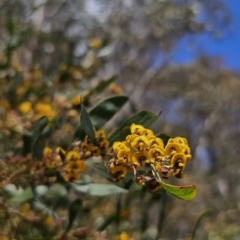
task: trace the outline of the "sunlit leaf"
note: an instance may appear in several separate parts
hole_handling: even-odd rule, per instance
[[[126,134],[121,134],[122,130],[123,132],[124,127],[130,126],[132,123],[139,124],[145,127],[147,127],[149,126],[158,119],[159,115],[158,113],[147,111],[144,110],[134,115],[124,122],[122,126],[115,131],[108,139],[111,145],[114,141],[121,140],[125,140],[121,138],[124,138]],[[126,129],[126,127],[124,131],[128,130]]]
[[[165,182],[161,182],[161,186],[168,192],[177,197],[183,200],[190,200],[194,198],[196,194],[196,186],[194,185],[180,186],[176,186],[164,183]]]

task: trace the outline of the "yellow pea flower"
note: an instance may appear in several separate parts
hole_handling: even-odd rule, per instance
[[[150,146],[149,139],[148,141],[147,137],[143,136],[137,136],[133,138],[130,144],[132,148],[132,149],[141,151]]]
[[[77,161],[81,159],[81,157],[79,153],[75,151],[69,151],[66,155],[66,161],[68,162],[73,161]]]
[[[181,153],[182,151],[181,145],[177,143],[172,142],[168,142],[168,143],[165,148],[165,155],[168,156],[174,153],[174,152]]]

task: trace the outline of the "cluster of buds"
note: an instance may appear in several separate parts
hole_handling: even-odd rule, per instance
[[[109,146],[109,143],[106,137],[105,131],[103,130],[97,130],[99,131],[94,130],[95,134],[96,141],[96,145],[93,144],[90,139],[88,135],[85,136],[84,141],[81,142],[79,146],[79,147],[81,150],[81,155],[83,159],[86,159],[90,157],[96,156],[104,156],[106,153]]]
[[[66,151],[59,147],[54,150],[46,146],[43,150],[43,157],[40,162],[33,159],[30,154],[25,157],[19,156],[12,156],[0,161],[0,186],[2,187],[9,183],[13,183],[17,185],[21,183],[22,186],[28,186],[30,182],[34,182],[37,184],[47,183],[52,183],[56,181],[59,174],[61,174],[65,180],[65,181],[74,182],[80,179],[80,174],[84,171],[86,166],[84,162],[91,157],[96,156],[105,156],[109,143],[106,138],[106,133],[102,130],[98,131],[95,131],[95,135],[97,144],[93,145],[88,136],[85,137],[84,141],[80,142],[75,142],[70,150]],[[17,166],[21,165],[21,168],[17,167]]]
[[[52,170],[54,169],[63,174],[66,181],[74,182],[80,179],[80,175],[85,169],[85,165],[84,161],[91,157],[96,156],[102,156],[106,153],[109,143],[106,138],[106,133],[102,130],[98,130],[100,131],[95,131],[95,134],[97,145],[93,145],[88,136],[85,136],[84,141],[74,143],[74,148],[66,152],[61,148],[57,148],[54,153],[50,148],[46,147],[43,152],[44,152],[44,158],[42,162],[42,167]]]
[[[128,170],[132,171],[138,184],[143,185],[143,184],[150,185],[149,188],[154,190],[161,185],[157,182],[155,171],[158,176],[167,179],[173,176],[179,178],[183,178],[183,171],[188,160],[191,159],[190,149],[187,140],[181,137],[170,138],[165,146],[162,140],[154,135],[154,134],[151,130],[147,129],[140,125],[132,124],[130,128],[131,134],[126,137],[125,141],[113,143],[113,157],[109,163],[109,168],[113,178],[116,182],[122,180],[127,174]]]

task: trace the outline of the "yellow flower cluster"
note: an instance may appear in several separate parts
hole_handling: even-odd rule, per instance
[[[43,116],[47,116],[50,119],[52,119],[56,117],[56,112],[50,104],[51,103],[42,103],[40,102],[35,104],[35,106],[32,102],[28,101],[23,101],[18,107],[20,113],[30,115],[32,116],[34,114],[36,115],[35,118],[39,118]]]
[[[86,135],[83,142],[82,141],[79,147],[80,147],[82,158],[86,159],[87,158],[95,156],[103,156],[105,155],[109,145],[109,143],[107,140],[106,135],[104,130],[100,130],[96,131],[95,129],[95,134],[97,145],[94,145],[91,141],[88,135]]]
[[[154,180],[153,174],[149,169],[154,167],[160,176],[164,178],[168,178],[175,176],[179,178],[183,178],[183,171],[187,162],[191,158],[190,149],[187,140],[181,137],[170,138],[165,147],[162,140],[154,135],[154,134],[151,130],[147,129],[140,125],[132,124],[130,128],[131,134],[126,137],[125,141],[120,142],[120,141],[114,143],[113,146],[114,157],[110,160],[109,165],[110,171],[115,181],[119,181],[126,176],[128,170],[133,171],[138,184],[145,184],[147,181]],[[143,174],[139,175],[139,172],[144,172],[139,170],[146,170]]]
[[[66,152],[61,148],[59,147],[54,151],[48,147],[45,147],[43,151],[43,155],[44,155],[43,161],[39,162],[38,167],[37,166],[38,173],[40,172],[43,178],[44,183],[46,181],[50,181],[55,178],[52,177],[48,178],[46,176],[50,171],[54,176],[54,171],[58,171],[62,173],[63,174],[66,181],[74,182],[80,179],[80,173],[84,171],[85,169],[85,164],[81,159],[80,151],[79,148],[76,148],[67,152]]]
[[[81,156],[78,148],[76,148],[71,151],[67,152],[65,160],[67,164],[66,166],[65,173],[65,180],[68,181],[72,182],[76,181],[80,179],[80,173],[84,171],[85,169],[85,163],[81,160]]]
[[[49,169],[52,169],[60,167],[62,164],[61,156],[57,153],[54,152],[51,148],[47,147],[45,147],[43,151],[44,158],[42,163]]]
[[[84,161],[93,156],[104,156],[110,143],[107,141],[105,132],[102,130],[98,130],[100,131],[95,131],[95,135],[97,143],[97,146],[93,145],[88,136],[85,137],[84,141],[76,145],[72,150],[66,151],[59,147],[54,151],[48,147],[43,148],[43,160],[38,162],[36,166],[33,168],[33,172],[34,172],[37,179],[40,183],[48,181],[49,182],[54,182],[56,179],[56,172],[62,173],[66,181],[72,182],[76,181],[80,179],[80,175],[85,169],[85,165]]]

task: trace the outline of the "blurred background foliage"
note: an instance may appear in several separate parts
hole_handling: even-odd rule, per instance
[[[193,228],[195,220],[202,210],[212,208],[214,213],[204,220],[196,234],[195,239],[236,239],[240,236],[239,217],[240,206],[239,163],[238,158],[240,151],[239,145],[240,133],[239,122],[240,100],[240,89],[239,74],[222,68],[221,59],[199,54],[199,58],[187,65],[172,63],[171,58],[179,41],[186,35],[197,36],[202,33],[207,33],[216,38],[228,33],[228,28],[231,23],[231,15],[222,0],[119,0],[87,0],[83,1],[73,0],[1,0],[0,5],[0,65],[1,121],[1,155],[5,155],[10,149],[17,149],[21,145],[18,134],[27,131],[38,117],[46,115],[53,120],[57,116],[61,116],[57,121],[65,130],[55,131],[50,140],[53,145],[67,146],[78,123],[78,115],[74,110],[74,105],[78,106],[78,100],[73,98],[81,93],[85,98],[86,103],[92,105],[100,98],[96,96],[88,102],[88,95],[94,93],[88,89],[93,89],[104,79],[117,75],[116,85],[112,85],[104,96],[122,92],[130,97],[130,101],[106,128],[111,129],[117,124],[121,123],[129,114],[135,113],[140,109],[147,109],[162,113],[159,119],[153,126],[154,132],[164,132],[169,135],[182,135],[189,140],[194,158],[187,168],[183,183],[196,182],[198,189],[197,197],[193,201],[185,202],[169,197],[164,223],[161,230],[161,239],[184,239]],[[149,219],[147,231],[155,231],[156,219],[154,212],[157,203],[153,201],[146,214]],[[18,125],[15,133],[7,131],[6,122],[12,127]],[[138,209],[135,209],[134,222],[140,218]],[[52,104],[44,107],[38,104]],[[37,109],[45,109],[44,114]],[[33,106],[25,105],[30,101]],[[12,110],[18,110],[18,114]]]

